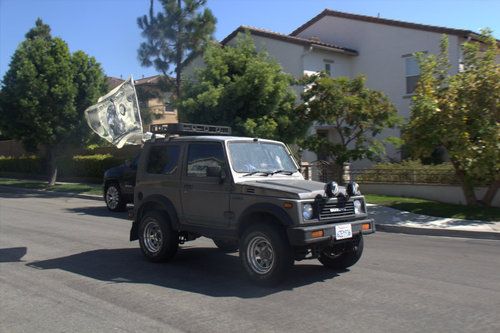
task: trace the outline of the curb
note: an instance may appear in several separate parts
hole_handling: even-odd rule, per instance
[[[8,186],[0,185],[0,189],[5,190],[11,190],[11,192],[37,193],[44,194],[48,196],[55,197],[68,197],[93,200],[102,201],[103,197],[98,195],[86,194],[81,194],[70,192],[63,192],[46,190],[34,189],[23,188],[12,186]]]
[[[480,231],[474,231],[462,230],[450,229],[428,228],[420,228],[401,226],[392,225],[376,224],[376,231],[386,232],[391,233],[398,233],[414,235],[421,235],[434,236],[449,237],[470,238],[477,239],[500,240],[500,233],[496,232]]]

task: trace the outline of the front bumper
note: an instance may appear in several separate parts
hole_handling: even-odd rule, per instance
[[[291,245],[300,246],[318,243],[335,241],[335,226],[347,224],[351,224],[353,237],[359,234],[370,234],[375,232],[375,224],[373,219],[365,219],[359,220],[326,224],[302,227],[292,227],[287,229],[288,238]],[[312,232],[322,230],[323,230],[323,237],[312,237]],[[369,224],[369,229],[362,230],[362,224]]]

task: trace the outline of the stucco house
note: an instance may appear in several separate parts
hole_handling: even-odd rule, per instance
[[[367,79],[366,83],[369,88],[383,91],[397,108],[401,116],[408,118],[411,98],[419,73],[418,65],[414,56],[414,52],[438,53],[442,34],[447,35],[449,39],[449,55],[451,66],[450,73],[456,73],[459,69],[461,61],[461,44],[468,40],[478,40],[478,34],[472,31],[419,24],[368,16],[340,12],[327,9],[288,34],[283,34],[246,26],[240,26],[220,42],[224,45],[230,45],[234,43],[239,32],[249,31],[258,49],[265,50],[282,66],[284,71],[298,78],[305,74],[324,71],[335,77],[340,76],[354,77],[363,74]],[[335,132],[328,126],[315,126],[310,132],[317,132],[335,141]],[[390,159],[399,160],[402,153],[389,146],[386,154]],[[186,71],[189,75],[193,68],[202,65],[202,59],[193,60]],[[313,152],[305,152],[303,157],[304,161],[315,161],[317,157]],[[399,130],[386,130],[382,135],[400,136]],[[363,162],[357,166],[363,166]]]

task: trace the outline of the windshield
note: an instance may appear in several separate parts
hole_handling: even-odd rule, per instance
[[[268,173],[272,173],[278,171],[286,171],[292,173],[297,172],[297,167],[292,159],[283,145],[273,143],[256,141],[258,142],[231,142],[228,144],[230,157],[233,170],[239,173],[255,173],[259,172]]]

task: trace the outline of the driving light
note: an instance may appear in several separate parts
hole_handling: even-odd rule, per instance
[[[363,214],[365,213],[363,205],[363,202],[360,200],[356,200],[353,202],[354,206],[354,210],[355,214]]]
[[[303,213],[302,211],[303,217],[306,221],[307,220],[311,219],[313,216],[313,208],[311,204],[304,204],[303,209]]]
[[[347,184],[347,186],[346,191],[348,195],[349,196],[353,196],[360,195],[361,193],[359,190],[359,186],[356,182],[352,181]]]
[[[327,183],[325,186],[325,192],[328,197],[333,197],[338,195],[340,191],[339,186],[335,181],[334,181]]]

